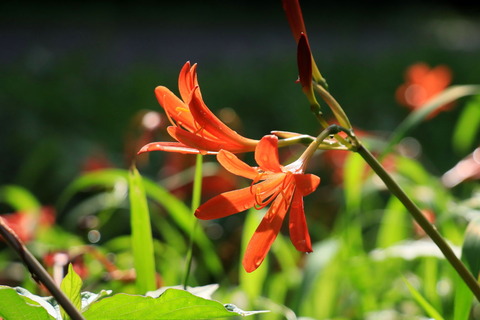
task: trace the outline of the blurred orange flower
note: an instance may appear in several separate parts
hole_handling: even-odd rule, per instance
[[[303,197],[313,192],[320,183],[320,178],[311,174],[304,174],[305,165],[311,155],[309,150],[296,161],[286,166],[280,165],[278,153],[278,137],[269,134],[261,139],[255,151],[255,159],[260,167],[251,167],[231,153],[222,149],[216,157],[222,166],[233,174],[244,177],[253,181],[250,187],[223,193],[202,204],[195,212],[195,217],[207,220],[216,219],[231,215],[253,207],[260,209],[272,204],[251,239],[247,247],[243,261],[243,266],[248,273],[257,269],[263,261],[279,232],[286,214],[290,209],[289,226],[291,240],[297,250],[304,252],[311,252],[312,248],[305,217]]]
[[[433,68],[422,62],[411,65],[406,71],[405,76],[405,83],[398,88],[396,92],[396,98],[399,103],[413,110],[419,109],[427,103],[431,99],[440,93],[448,87],[452,80],[452,76],[450,68],[444,65],[440,65]],[[433,111],[428,117],[431,118],[438,114],[438,113],[449,109],[454,105],[450,103]]]
[[[53,207],[45,206],[40,208],[38,213],[33,210],[25,211],[20,211],[10,214],[2,214],[1,216],[8,226],[12,229],[22,242],[27,243],[34,239],[38,231],[43,228],[47,228],[51,226],[55,223],[55,211]]]

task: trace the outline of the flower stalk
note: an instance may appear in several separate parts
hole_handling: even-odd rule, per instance
[[[191,208],[193,213],[199,207],[201,200],[202,185],[203,177],[202,178],[203,155],[197,153],[196,157],[195,170],[194,174],[193,189]],[[184,279],[183,284],[185,291],[187,287],[192,264],[193,256],[193,246],[195,235],[196,230],[198,223],[198,219],[194,219],[193,224],[192,230],[190,236],[189,245],[187,254],[186,267]]]
[[[445,257],[458,274],[463,280],[475,296],[478,301],[480,301],[480,288],[479,284],[472,274],[455,254],[451,248],[434,226],[434,225],[429,222],[418,207],[403,190],[373,155],[359,142],[356,151],[360,154],[367,163],[382,180],[393,195],[399,199],[415,220],[443,253]]]

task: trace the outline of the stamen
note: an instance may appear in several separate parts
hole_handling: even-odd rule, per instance
[[[178,111],[182,112],[182,111],[190,113],[190,110],[188,108],[182,107],[176,107],[175,110]]]
[[[274,199],[276,199],[279,194],[284,192],[283,191],[285,183],[285,179],[284,179],[281,184],[282,184],[280,187],[280,182],[277,186],[274,190],[275,190],[272,194],[266,197],[262,203],[261,195],[265,193],[263,192],[262,192],[260,187],[257,187],[254,194],[255,200],[254,208],[258,210],[262,209],[269,205]]]

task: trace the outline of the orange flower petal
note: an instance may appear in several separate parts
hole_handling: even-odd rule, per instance
[[[190,62],[186,62],[180,72],[178,83],[179,91],[180,91],[180,95],[183,101],[188,105],[191,97],[191,93],[198,84],[196,71],[197,63],[190,67]]]
[[[189,61],[187,61],[182,68],[179,74],[178,82],[178,86],[181,98],[184,102],[188,101],[189,95],[190,97],[191,89],[190,85],[191,83],[191,75],[190,71],[191,67]]]
[[[290,237],[293,244],[297,250],[304,252],[313,252],[312,247],[305,216],[304,209],[303,198],[300,192],[295,192],[292,201],[290,209],[289,224]]]
[[[233,174],[247,178],[253,180],[257,177],[259,173],[256,169],[250,166],[239,159],[235,155],[228,151],[220,150],[217,155],[217,159],[222,166],[227,170]]]
[[[201,154],[200,150],[187,146],[182,143],[176,142],[155,142],[144,145],[140,150],[139,150],[137,154],[141,154],[147,152],[156,151],[160,151],[173,152],[185,154]]]
[[[167,88],[163,86],[158,86],[155,90],[155,94],[159,103],[164,109],[167,115],[178,125],[180,125],[190,131],[195,131],[196,127],[195,122],[189,110],[187,105],[174,94]]]
[[[202,99],[197,86],[192,92],[191,100],[189,105],[191,113],[200,127],[214,136],[220,141],[224,142],[230,146],[235,146],[239,149],[245,151],[251,151],[255,148],[257,141],[245,138],[233,130],[231,129],[216,117],[205,104]]]
[[[288,206],[285,206],[285,201],[291,201],[293,185],[289,185],[285,193],[286,197],[285,199],[281,196],[277,197],[274,201],[263,219],[253,235],[247,246],[242,264],[247,272],[251,272],[257,269],[262,263],[279,232],[283,222]]]
[[[255,150],[255,159],[261,169],[268,171],[275,172],[281,172],[282,170],[280,166],[278,152],[278,138],[273,135],[267,135],[262,138],[258,144]]]
[[[253,195],[252,195],[250,187],[242,189],[226,192],[214,197],[203,204],[195,211],[195,216],[200,219],[206,220],[222,218],[248,209],[254,206],[255,200]]]
[[[315,191],[318,186],[320,182],[320,178],[318,176],[311,174],[295,174],[294,176],[297,189],[296,191],[302,196],[305,196]]]
[[[243,147],[238,145],[230,145],[225,142],[216,140],[211,140],[206,137],[201,136],[182,129],[177,127],[168,127],[167,130],[170,135],[176,140],[188,146],[202,150],[207,150],[212,152],[209,153],[217,153],[219,150],[224,149],[230,150],[232,152],[240,152],[244,151]]]

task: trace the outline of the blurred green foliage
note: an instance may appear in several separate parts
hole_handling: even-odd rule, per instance
[[[272,130],[289,130],[316,135],[318,128],[295,81],[296,77],[295,47],[280,4],[272,1],[256,6],[210,2],[203,4],[187,3],[184,11],[182,5],[116,4],[107,2],[64,5],[47,5],[4,3],[0,15],[2,22],[0,34],[5,44],[0,60],[0,136],[0,147],[6,155],[0,161],[0,177],[3,182],[20,184],[38,191],[42,201],[52,202],[56,194],[80,168],[86,157],[100,150],[117,166],[128,167],[123,161],[124,140],[130,121],[140,109],[160,110],[152,91],[156,85],[165,85],[177,93],[176,82],[178,72],[186,60],[199,63],[199,77],[205,100],[214,112],[227,107],[234,109],[242,119],[245,136],[258,138]],[[365,130],[382,132],[395,126],[410,112],[395,102],[395,90],[403,81],[403,73],[407,66],[420,60],[433,65],[446,64],[453,70],[454,84],[468,84],[478,80],[478,25],[473,14],[443,5],[414,5],[409,3],[394,8],[387,5],[318,6],[305,2],[304,12],[312,48],[318,64],[329,82],[332,93],[346,110],[355,126]],[[451,167],[461,155],[451,153],[450,137],[459,109],[438,116],[434,122],[427,122],[412,133],[422,144],[434,170],[439,174]]]

